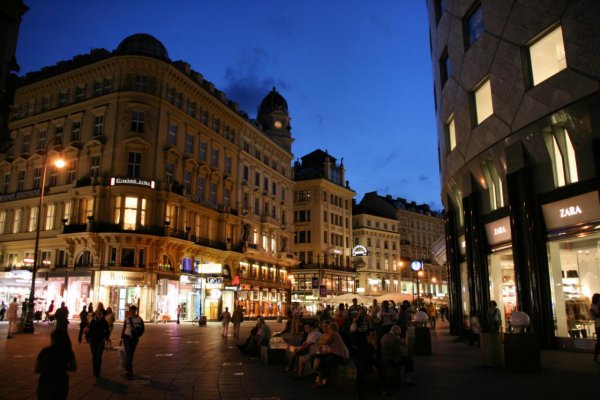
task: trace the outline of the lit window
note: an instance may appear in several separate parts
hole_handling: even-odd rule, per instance
[[[491,84],[489,79],[476,89],[474,94],[475,100],[476,116],[476,120],[477,126],[486,119],[493,114],[492,94],[491,89]]]
[[[13,222],[13,226],[12,233],[19,233],[20,231],[21,222],[22,216],[22,209],[16,209],[15,212]]]
[[[456,147],[456,137],[455,122],[454,117],[455,116],[451,115],[447,122],[445,126],[446,139],[446,143],[447,151],[450,152]]]
[[[561,127],[553,127],[552,131],[546,133],[545,138],[546,144],[552,163],[556,187],[561,187],[573,183],[578,182],[578,177],[576,156],[574,148],[567,130]]]
[[[5,211],[1,211],[0,214],[0,235],[5,233],[6,226],[7,212]]]
[[[46,230],[50,230],[54,229],[55,219],[55,204],[51,204],[46,207],[46,217],[45,228]]]
[[[125,203],[123,219],[123,228],[132,230],[136,228],[137,213],[138,203],[138,197],[125,197]]]
[[[529,52],[533,84],[536,85],[554,75],[567,67],[563,37],[562,33],[562,29],[560,26],[544,36],[529,47]]]
[[[38,207],[32,207],[30,210],[28,225],[28,232],[32,232],[36,230],[37,225]]]

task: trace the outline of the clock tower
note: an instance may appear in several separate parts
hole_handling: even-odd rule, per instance
[[[291,128],[290,123],[291,119],[289,116],[287,102],[276,90],[274,86],[273,88],[262,101],[257,114],[257,119],[266,135],[270,137],[274,141],[281,147],[291,153],[291,146],[293,139],[291,136]]]

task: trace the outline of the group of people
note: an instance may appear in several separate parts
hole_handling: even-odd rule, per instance
[[[67,325],[61,322],[62,317],[59,308],[56,312],[61,319],[57,318],[56,328],[51,334],[51,345],[43,349],[38,355],[34,371],[39,374],[37,393],[39,399],[66,399],[68,395],[69,382],[68,371],[75,371],[77,366],[70,338],[68,334]],[[109,307],[105,309],[102,303],[98,304],[95,311],[91,302],[88,307],[83,309],[79,316],[83,319],[80,324],[79,340],[81,344],[83,335],[89,344],[92,355],[92,371],[98,382],[100,378],[103,352],[110,340],[114,316]],[[138,315],[136,306],[132,304],[127,311],[121,334],[121,342],[124,347],[126,377],[133,377],[133,361],[136,348],[144,329],[144,320]]]
[[[233,335],[234,339],[239,337],[240,327],[243,320],[243,308],[239,305],[234,309],[233,314],[229,312],[229,308],[225,306],[225,309],[219,317],[222,327],[221,336],[225,338],[229,336],[229,331],[228,331],[230,323],[233,323],[234,330]]]
[[[357,369],[357,390],[363,395],[367,387],[365,383],[367,375],[374,374],[377,378],[382,392],[388,393],[395,389],[387,377],[390,369],[400,368],[402,372],[401,386],[413,386],[412,377],[414,366],[412,358],[404,353],[404,347],[406,343],[406,332],[408,325],[410,304],[401,304],[399,312],[386,301],[379,306],[375,301],[370,310],[357,304],[356,298],[348,309],[344,304],[340,304],[335,314],[323,312],[318,321],[309,320],[304,323],[304,332],[302,342],[299,346],[291,346],[292,356],[284,371],[291,372],[296,379],[302,379],[307,372],[316,375],[313,387],[320,387],[327,384],[328,378],[333,368],[351,358]]]

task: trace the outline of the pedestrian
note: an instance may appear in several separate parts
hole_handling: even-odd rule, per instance
[[[480,345],[480,337],[481,327],[479,319],[477,315],[476,311],[471,311],[470,316],[470,338],[469,340],[470,346],[473,346],[476,341],[479,347]]]
[[[400,333],[399,337],[400,337],[401,344],[406,345],[407,343],[406,339],[407,337],[407,333],[409,322],[409,318],[408,307],[406,303],[402,303],[400,307],[400,312],[399,312],[397,324],[400,328]]]
[[[10,302],[7,313],[8,322],[8,331],[7,338],[12,338],[11,334],[14,327],[15,327],[18,320],[18,306],[17,299],[16,296],[11,304]]]
[[[145,329],[143,320],[137,313],[137,308],[135,305],[131,305],[124,321],[123,330],[121,336],[123,346],[124,344],[126,359],[126,373],[127,377],[133,377],[133,361],[136,348],[139,342],[139,338],[143,335]]]
[[[180,303],[177,307],[176,313],[177,315],[177,324],[180,324],[181,307]]]
[[[4,301],[3,300],[0,306],[0,321],[3,321],[6,311],[7,308],[6,305]]]
[[[106,347],[108,350],[112,346],[111,335],[114,325],[115,320],[115,316],[113,312],[111,307],[106,308],[105,318],[109,327],[109,331],[108,338],[106,342]]]
[[[55,311],[54,317],[56,321],[56,329],[63,329],[66,331],[68,327],[69,321],[68,322],[69,311],[65,304],[65,302],[61,302],[61,307]]]
[[[89,325],[86,337],[90,345],[92,356],[93,373],[97,380],[100,376],[102,359],[105,343],[109,336],[109,327],[104,315],[102,309],[98,308],[95,313]]]
[[[234,333],[234,338],[239,338],[240,328],[241,324],[243,321],[243,311],[241,305],[237,305],[233,313],[232,318]]]
[[[381,308],[377,316],[379,323],[379,329],[378,327],[379,335],[379,339],[392,328],[391,327],[395,325],[397,321],[397,314],[395,310],[389,307],[389,302],[385,299],[381,304]]]
[[[43,349],[38,355],[34,371],[40,375],[38,380],[37,395],[39,400],[62,400],[68,398],[69,382],[68,371],[76,371],[76,365],[75,357],[70,340],[66,331],[59,329],[55,329],[51,334],[51,345]]]
[[[436,321],[437,311],[436,307],[433,303],[429,303],[427,307],[427,313],[429,320],[431,328],[431,329],[435,330],[436,328]]]
[[[222,337],[227,337],[228,335],[228,330],[229,324],[231,320],[231,315],[228,309],[228,307],[225,307],[225,311],[221,314],[220,318],[222,325]]]
[[[596,362],[598,361],[598,356],[600,352],[600,293],[595,293],[592,297],[592,304],[590,310],[591,315],[595,322],[595,329],[597,341],[596,341],[593,360]]]
[[[79,315],[80,319],[80,326],[78,338],[78,342],[82,344],[82,338],[86,332],[86,327],[88,327],[88,315],[87,310],[85,305],[84,305]],[[86,338],[87,340],[87,335]]]
[[[54,300],[51,300],[51,302],[49,306],[48,307],[46,314],[46,320],[49,324],[50,323],[53,321],[54,317],[54,310],[55,306],[54,304]]]
[[[401,331],[400,327],[395,326],[381,338],[381,358],[383,371],[381,376],[385,377],[385,369],[393,367],[404,367],[404,374],[402,377],[400,384],[403,386],[416,386],[412,379],[412,374],[414,371],[414,362],[411,356],[404,355],[402,348],[402,342],[400,337]],[[389,389],[386,382],[386,390],[389,391]]]
[[[492,300],[489,305],[487,313],[487,327],[489,332],[496,333],[500,331],[502,324],[501,316],[496,302]]]

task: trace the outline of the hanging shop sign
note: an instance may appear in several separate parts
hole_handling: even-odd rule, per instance
[[[485,225],[486,234],[488,239],[488,243],[492,246],[510,241],[511,240],[510,217],[506,217],[499,220],[489,223]]]
[[[357,245],[352,248],[352,256],[364,256],[368,255],[368,249],[363,245]]]
[[[555,229],[600,220],[600,203],[598,197],[598,192],[591,192],[584,194],[567,199],[542,205],[542,210],[547,229]]]

